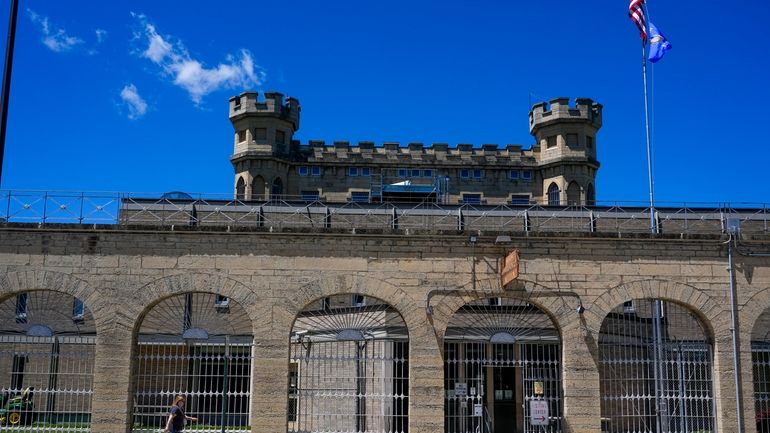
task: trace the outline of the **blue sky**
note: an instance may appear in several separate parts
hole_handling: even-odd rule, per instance
[[[245,89],[274,90],[299,98],[303,109],[301,128],[295,137],[305,143],[311,139],[385,142],[533,144],[527,125],[528,102],[562,96],[592,98],[604,105],[604,126],[597,138],[598,158],[602,164],[597,181],[598,200],[647,201],[640,39],[627,14],[628,0],[566,1],[324,1],[154,1],[20,0],[20,6],[2,189],[14,189],[229,193],[232,188],[232,128],[227,118],[227,99]],[[770,29],[767,25],[770,3],[765,0],[737,0],[733,2],[648,0],[650,16],[674,47],[653,69],[655,190],[657,200],[683,202],[770,202],[767,187],[770,140],[766,128],[770,114]],[[0,3],[3,35],[7,24],[8,0]]]

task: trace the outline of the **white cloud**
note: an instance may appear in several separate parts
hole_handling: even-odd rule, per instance
[[[144,14],[131,13],[141,24],[141,29],[135,33],[135,39],[139,41],[142,46],[139,51],[141,56],[148,59],[162,69],[163,73],[171,78],[174,84],[186,90],[196,104],[200,103],[203,96],[220,89],[230,88],[242,88],[261,85],[266,77],[265,71],[254,63],[251,53],[245,49],[241,49],[237,56],[231,55],[226,57],[225,62],[213,67],[206,67],[202,61],[193,58],[181,41],[175,38],[159,34],[154,24],[150,23]]]
[[[97,43],[103,43],[106,38],[108,33],[106,30],[102,29],[96,29],[95,32]]]
[[[148,107],[144,99],[140,96],[136,87],[134,84],[128,84],[120,91],[120,96],[128,109],[128,115],[129,119],[137,119],[143,116],[146,112]]]
[[[53,51],[58,52],[63,52],[71,50],[74,47],[83,43],[83,40],[77,37],[68,35],[64,29],[50,24],[48,17],[42,16],[31,10],[27,9],[28,16],[33,23],[39,25],[42,36],[41,40],[43,44]]]

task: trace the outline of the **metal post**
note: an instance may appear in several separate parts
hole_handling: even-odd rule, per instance
[[[230,354],[229,349],[229,336],[225,336],[224,364],[223,379],[223,393],[222,398],[223,398],[221,414],[221,428],[220,432],[225,433],[226,428],[227,424],[226,419],[228,407],[228,395],[229,381],[228,377],[229,369],[229,358]]]
[[[650,205],[650,232],[654,234],[657,232],[654,215],[655,210],[654,199],[654,184],[653,177],[652,154],[651,134],[650,130],[649,111],[648,97],[647,68],[646,44],[642,43],[642,48],[643,74],[645,123],[647,160],[648,170],[649,199]]]
[[[7,119],[10,91],[11,76],[14,50],[18,5],[18,0],[11,0],[6,52],[3,77],[2,90],[0,94],[0,185],[1,185],[4,151],[7,126]]]
[[[654,301],[653,340],[654,357],[655,359],[653,369],[654,373],[655,387],[656,426],[656,433],[663,433],[662,425],[664,421],[663,418],[663,402],[662,398],[663,386],[662,369],[661,371],[662,361],[662,334],[661,330],[662,322],[662,301],[657,299]]]
[[[54,408],[56,404],[57,389],[60,349],[59,338],[54,336],[54,340],[52,346],[50,354],[51,359],[49,365],[46,399],[46,417],[45,422],[50,423],[56,422],[58,420],[53,419]]]
[[[728,243],[728,265],[731,309],[731,326],[733,357],[733,364],[736,398],[737,422],[737,433],[743,433],[744,427],[742,396],[743,394],[742,390],[740,365],[738,357],[740,353],[739,349],[737,307],[737,294],[735,282],[734,271],[733,245],[734,239],[731,233]]]

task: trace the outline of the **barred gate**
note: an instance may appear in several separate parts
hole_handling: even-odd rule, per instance
[[[306,307],[296,318],[290,338],[291,347],[287,423],[287,432],[361,432],[408,433],[409,342],[406,325],[399,313],[389,305],[376,299],[357,294],[348,294],[324,298]]]
[[[187,429],[204,432],[232,432],[249,430],[251,411],[251,369],[254,349],[251,322],[245,310],[233,301],[223,296],[209,293],[189,293],[168,298],[151,309],[141,322],[135,353],[132,433],[162,431],[168,419],[170,407],[176,395],[183,395],[186,399],[185,413],[198,419],[196,423],[188,424]]]
[[[32,291],[21,293],[0,304],[0,431],[47,432],[63,431],[72,432],[90,432],[96,330],[92,314],[80,300],[64,293],[49,291]]]
[[[602,432],[623,433],[672,433],[711,432],[715,431],[712,365],[713,356],[711,339],[702,323],[691,311],[675,303],[652,299],[642,299],[628,302],[615,308],[603,321],[599,339],[601,410]]]
[[[752,331],[751,343],[752,355],[753,382],[754,398],[756,418],[756,431],[759,433],[770,433],[770,309],[767,309],[757,320]]]
[[[560,433],[562,420],[561,346],[559,334],[552,321],[541,309],[523,300],[504,298],[488,298],[469,303],[460,308],[450,320],[444,340],[445,398],[445,433],[536,432]],[[548,408],[548,418],[534,418],[529,409],[533,401],[543,402]]]

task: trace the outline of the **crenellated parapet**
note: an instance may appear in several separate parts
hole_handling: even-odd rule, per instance
[[[589,98],[576,98],[574,105],[570,106],[570,99],[565,97],[551,99],[550,103],[543,102],[533,105],[529,115],[529,126],[531,134],[536,135],[540,128],[556,124],[571,123],[587,123],[598,129],[602,127],[602,105]]]
[[[304,161],[315,163],[354,163],[399,164],[406,165],[432,163],[461,164],[469,162],[477,162],[485,164],[494,164],[507,165],[513,163],[535,163],[535,154],[531,149],[523,150],[521,145],[510,144],[503,146],[495,144],[484,144],[480,146],[474,146],[470,144],[459,144],[453,147],[446,143],[434,143],[430,145],[414,142],[403,145],[396,142],[386,142],[381,145],[377,145],[371,141],[361,141],[356,144],[345,141],[336,141],[330,144],[320,140],[312,140],[305,144],[300,144],[298,150]]]
[[[284,95],[277,92],[264,92],[264,99],[260,101],[258,92],[254,91],[246,91],[237,96],[231,97],[229,101],[229,118],[233,122],[245,117],[253,116],[258,117],[274,117],[288,122],[292,124],[295,130],[299,130],[300,106],[298,99],[291,97],[287,97],[284,102]]]

